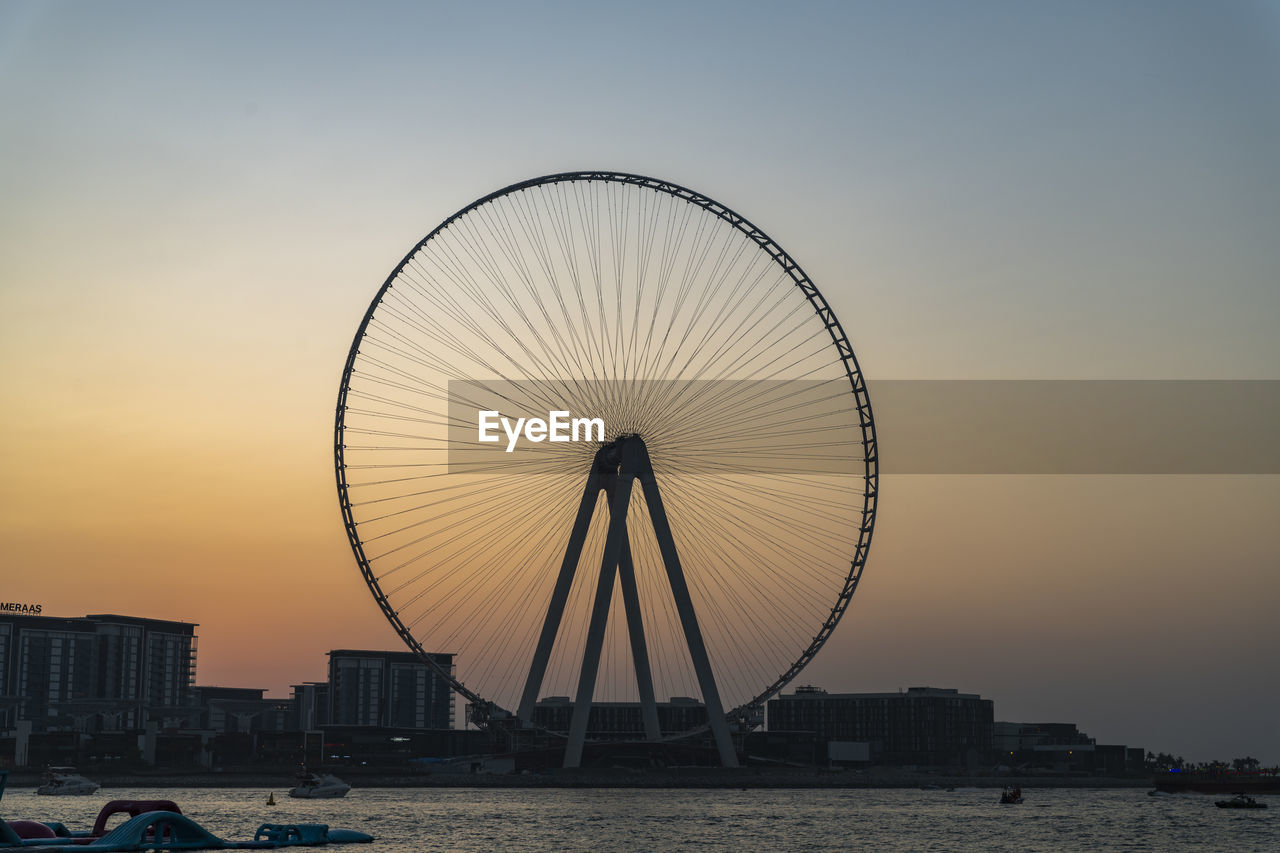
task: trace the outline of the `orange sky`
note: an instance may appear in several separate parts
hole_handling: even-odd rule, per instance
[[[397,644],[358,576],[339,517],[332,473],[332,409],[350,337],[379,284],[412,244],[463,204],[512,181],[569,168],[620,168],[679,181],[741,210],[789,249],[830,299],[871,378],[1276,378],[1280,308],[1280,166],[1280,48],[1273,10],[1117,7],[1090,14],[1025,8],[990,16],[881,7],[823,7],[797,20],[653,7],[655,32],[679,26],[699,52],[617,39],[633,22],[613,12],[453,10],[447,22],[410,7],[380,16],[349,7],[302,15],[292,7],[7,4],[0,18],[0,344],[5,417],[0,426],[0,599],[43,603],[47,614],[123,613],[200,622],[199,682],[286,690],[289,683],[324,678],[327,649]],[[995,698],[997,719],[1075,721],[1095,737],[1206,758],[1280,760],[1272,623],[1280,589],[1278,477],[900,477],[884,478],[880,525],[863,585],[830,645],[800,679],[838,691],[951,686]]]

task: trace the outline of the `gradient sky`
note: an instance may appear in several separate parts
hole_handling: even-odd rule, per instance
[[[44,602],[46,613],[119,612],[200,622],[199,682],[271,688],[324,676],[328,648],[396,646],[354,566],[335,502],[331,457],[333,404],[350,337],[378,286],[412,244],[460,206],[509,182],[554,171],[601,168],[657,175],[705,192],[754,220],[801,262],[843,320],[869,378],[1278,378],[1280,344],[1280,5],[1262,2],[434,4],[8,2],[0,6],[0,355],[6,395],[0,434],[0,600]],[[926,684],[983,693],[1004,721],[1076,721],[1095,738],[1205,759],[1245,755],[1280,763],[1279,688],[1273,656],[1280,589],[1280,477],[952,477],[898,476],[883,481],[881,516],[865,579],[835,637],[798,683],[870,692]]]

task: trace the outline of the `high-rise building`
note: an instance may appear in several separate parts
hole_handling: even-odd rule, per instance
[[[374,726],[390,728],[445,729],[454,726],[454,704],[452,691],[446,679],[411,652],[358,650],[334,650],[329,652],[329,724],[337,726]],[[453,673],[453,656],[449,654],[432,654],[433,661],[446,672]]]
[[[993,731],[993,702],[978,695],[960,693],[954,689],[916,687],[894,693],[834,694],[815,688],[803,686],[791,694],[783,694],[767,702],[768,724],[770,731],[812,732],[829,741],[867,743],[872,762],[895,765],[957,766],[984,760],[991,754]]]
[[[102,674],[102,690],[105,695],[115,695],[119,684],[119,695],[129,695],[130,689],[139,694],[147,707],[154,709],[174,709],[175,713],[191,704],[195,678],[197,641],[194,624],[163,620],[111,615],[89,615],[84,618],[95,625],[99,643],[99,662]]]
[[[31,721],[33,731],[60,730],[93,731],[140,728],[149,720],[184,716],[191,702],[196,660],[195,624],[106,614],[72,618],[22,615],[0,612],[0,729],[12,728],[19,720]]]

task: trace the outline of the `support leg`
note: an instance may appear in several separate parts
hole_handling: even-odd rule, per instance
[[[643,461],[646,473],[641,475],[642,487],[687,643],[709,718],[710,726],[724,767],[738,767],[738,761],[708,657],[658,488],[647,458]]]
[[[643,625],[639,595],[629,542],[629,537],[624,529],[620,560],[618,568],[639,695],[646,739],[652,741],[658,740],[661,736],[649,659]]]
[[[627,512],[634,475],[621,474],[617,479],[612,497],[612,510],[580,674],[564,761],[565,768],[575,768],[580,766],[610,605],[624,538]]]
[[[526,722],[532,722],[534,710],[570,591],[573,580],[601,487],[601,477],[598,472],[599,458],[592,465],[566,550],[564,559],[555,585],[524,689],[517,715]]]

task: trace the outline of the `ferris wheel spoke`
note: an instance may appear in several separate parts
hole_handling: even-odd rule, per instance
[[[437,514],[433,517],[367,537],[365,541],[369,543],[393,537],[398,537],[393,541],[399,541],[401,534],[411,530],[416,530],[426,524],[437,525],[445,519],[455,520],[460,514],[467,518],[471,525],[490,517],[483,513],[475,513],[475,507],[464,505]],[[377,554],[369,559],[380,561],[413,546],[434,539],[433,547],[439,543],[439,534],[429,530],[426,534],[404,541]],[[468,523],[451,525],[449,537],[443,539],[443,545],[453,541],[468,529]],[[406,562],[398,565],[382,576],[387,577],[430,552],[430,547]],[[537,494],[535,487],[526,485],[519,491],[526,496]],[[500,513],[507,508],[505,502],[487,511],[489,513]]]
[[[511,214],[506,205],[498,205],[498,211],[503,217],[504,230],[509,239],[505,243],[510,257],[522,270],[521,278],[531,299],[556,345],[555,359],[559,370],[571,377],[577,372],[576,367],[580,362],[582,354],[576,343],[577,331],[569,318],[563,297],[558,289],[550,287],[551,295],[566,323],[566,329],[562,331],[543,298],[542,290],[539,286],[539,280],[550,282],[555,281],[555,271],[550,259],[550,248],[546,243],[540,220],[534,219],[538,226],[536,230],[530,227],[526,217],[517,215],[516,220],[541,267],[539,275],[525,267],[520,252],[515,230],[511,223]]]
[[[471,554],[464,559],[451,560],[452,567],[440,577],[433,580],[436,585],[447,588],[450,582],[463,575],[475,577],[474,588],[455,584],[449,593],[434,598],[431,602],[410,625],[411,627],[422,619],[433,617],[449,609],[457,597],[473,594],[486,594],[487,582],[505,569],[502,561],[488,560],[484,557],[498,554],[512,545],[538,532],[537,522],[546,520],[536,518],[510,527],[501,535],[473,548]],[[406,604],[413,604],[426,593],[425,589],[406,600]],[[482,568],[473,575],[469,570],[477,566]],[[543,528],[542,535],[550,538],[551,534]]]
[[[503,535],[470,547],[472,552],[463,557],[457,553],[458,540],[441,544],[439,562],[428,566],[390,588],[406,610],[422,601],[425,596],[434,596],[422,606],[419,616],[407,616],[406,621],[413,625],[444,608],[446,613],[448,599],[440,595],[439,591],[454,588],[460,593],[471,587],[459,585],[461,580],[471,585],[478,573],[476,567],[486,567],[486,563],[479,559],[479,554],[500,555],[499,545],[513,546],[517,541],[515,531],[522,531],[527,537],[536,529],[534,520],[506,531]]]
[[[718,612],[724,609],[746,613],[754,617],[752,624],[771,624],[761,620],[757,609],[761,603],[747,594],[749,589],[737,575],[743,566],[729,562],[723,549],[704,548],[703,564],[708,570],[705,575],[695,578],[695,583],[699,584],[706,605]],[[795,591],[795,587],[780,587],[777,591],[785,594],[771,597],[770,602],[785,612],[787,625],[803,625],[807,620],[806,614],[789,608],[790,599]],[[701,508],[690,511],[689,515],[704,524],[711,517],[724,519],[724,513],[711,514]],[[751,639],[757,643],[755,654],[766,660],[772,654],[767,648],[759,646],[759,632],[752,632]],[[730,631],[727,625],[723,627],[726,632]]]
[[[739,536],[754,530],[761,544],[754,554],[739,554],[742,559],[754,558],[762,562],[766,554],[770,557],[769,566],[774,571],[774,576],[786,582],[778,585],[780,590],[784,590],[789,594],[800,592],[818,593],[813,581],[789,570],[786,561],[796,553],[804,554],[811,562],[818,556],[809,551],[799,542],[789,543],[790,552],[779,545],[774,537],[759,535],[766,518],[757,512],[747,517],[733,514],[735,510],[739,511],[743,508],[739,502],[722,501],[717,513],[709,506],[690,509],[690,515],[705,523],[708,517],[724,519]],[[802,525],[798,521],[781,529],[799,532],[819,532],[813,525]],[[793,617],[803,623],[804,617],[797,612]]]
[[[572,373],[574,362],[567,357],[557,328],[552,323],[550,313],[540,298],[534,275],[525,263],[514,233],[506,221],[501,223],[489,222],[491,233],[495,236],[504,257],[513,268],[530,296],[529,307],[535,308],[550,328],[550,336],[556,344],[554,351],[545,334],[533,323],[532,311],[526,311],[517,294],[510,288],[505,289],[509,302],[519,313],[524,322],[524,327],[542,349],[539,361],[553,368],[553,374],[557,371],[566,374]],[[500,206],[497,212],[503,212]]]

